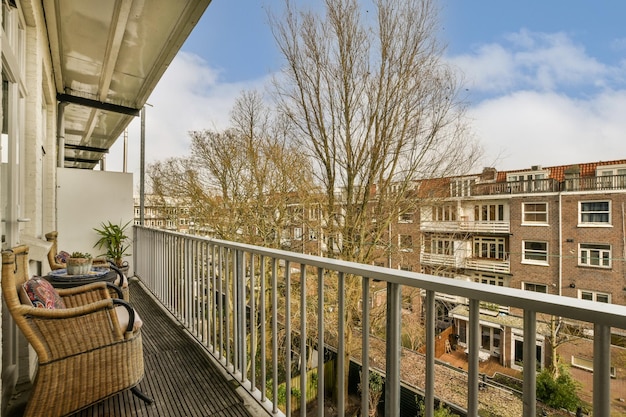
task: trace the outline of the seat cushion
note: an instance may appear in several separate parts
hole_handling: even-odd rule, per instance
[[[63,301],[57,292],[49,282],[43,278],[35,276],[27,281],[22,285],[22,290],[20,293],[20,298],[23,304],[30,304],[38,308],[57,309],[66,307]]]
[[[129,322],[130,318],[129,314],[127,309],[123,306],[117,305],[115,309],[120,327],[123,333],[125,332]],[[133,327],[133,331],[136,331],[142,327],[143,322],[136,310],[134,310],[135,318]]]

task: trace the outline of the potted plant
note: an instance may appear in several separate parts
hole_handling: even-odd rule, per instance
[[[76,252],[71,253],[69,258],[67,260],[67,271],[68,275],[85,275],[89,273],[91,269],[92,265],[92,259],[91,254],[87,253],[80,252],[74,251]]]
[[[123,268],[125,264],[123,257],[130,254],[128,252],[130,248],[129,238],[126,234],[126,230],[131,221],[123,225],[119,224],[114,224],[110,222],[102,223],[100,228],[96,228],[92,229],[101,237],[93,246],[100,249],[104,249],[107,251],[101,255],[106,257],[113,262],[119,268]]]

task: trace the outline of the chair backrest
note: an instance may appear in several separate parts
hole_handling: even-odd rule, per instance
[[[53,231],[45,234],[45,238],[46,236],[47,241],[52,242],[52,246],[51,246],[47,256],[50,267],[52,270],[56,270],[66,268],[66,265],[62,264],[57,261],[58,247],[58,231]]]
[[[28,268],[28,254],[29,248],[25,245],[21,245],[9,250],[2,252],[2,287],[3,297],[9,310],[13,313],[17,307],[21,305],[19,294],[20,289],[24,283],[29,279]]]

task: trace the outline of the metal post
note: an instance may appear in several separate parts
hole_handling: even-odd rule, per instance
[[[427,290],[426,293],[426,336],[426,367],[424,401],[426,413],[427,416],[432,416],[434,411],[435,361],[435,329],[436,325],[435,302],[435,291]]]
[[[594,324],[594,331],[593,372],[593,416],[603,417],[607,417],[611,415],[610,404],[611,399],[610,396],[610,366],[611,362],[610,355],[610,340],[611,334],[609,326],[598,324]]]
[[[140,144],[140,191],[139,195],[140,201],[140,225],[144,227],[145,217],[145,104],[141,110],[141,121]]]
[[[324,324],[325,305],[324,294],[324,271],[322,268],[318,268],[318,304],[317,308],[318,324],[318,400],[317,402],[318,410],[324,410],[324,394],[325,390],[324,369],[325,364],[324,361],[324,345],[325,347],[324,333],[325,329]]]
[[[345,413],[345,383],[346,377],[345,372],[346,364],[345,327],[345,314],[346,310],[345,305],[345,274],[340,271],[338,279],[338,348],[337,353],[338,357],[337,364],[337,397],[338,417],[344,417]]]
[[[386,369],[385,392],[385,416],[400,416],[400,368],[401,346],[401,288],[399,284],[387,282],[387,337],[386,344],[387,358]]]
[[[536,325],[536,311],[525,310],[524,313],[523,370],[523,411],[525,417],[536,417]]]
[[[468,329],[469,348],[468,357],[468,395],[467,416],[478,416],[478,396],[479,374],[479,366],[478,362],[480,345],[480,334],[479,311],[479,300],[471,299],[469,305],[470,307]]]
[[[300,417],[306,417],[306,413],[307,397],[306,393],[307,383],[307,330],[306,291],[307,287],[306,282],[306,264],[300,264],[301,277],[300,288],[300,320],[301,324],[300,333],[300,390],[301,394],[300,399]]]
[[[362,352],[361,391],[361,416],[369,416],[369,374],[370,370],[369,359],[369,353],[370,313],[370,279],[363,276],[362,281]]]

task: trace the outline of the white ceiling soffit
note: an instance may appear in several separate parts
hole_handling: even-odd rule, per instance
[[[144,105],[159,80],[212,0],[43,0],[44,10],[54,70],[57,98],[60,102],[67,103],[64,109],[65,137],[65,167],[93,169]]]

